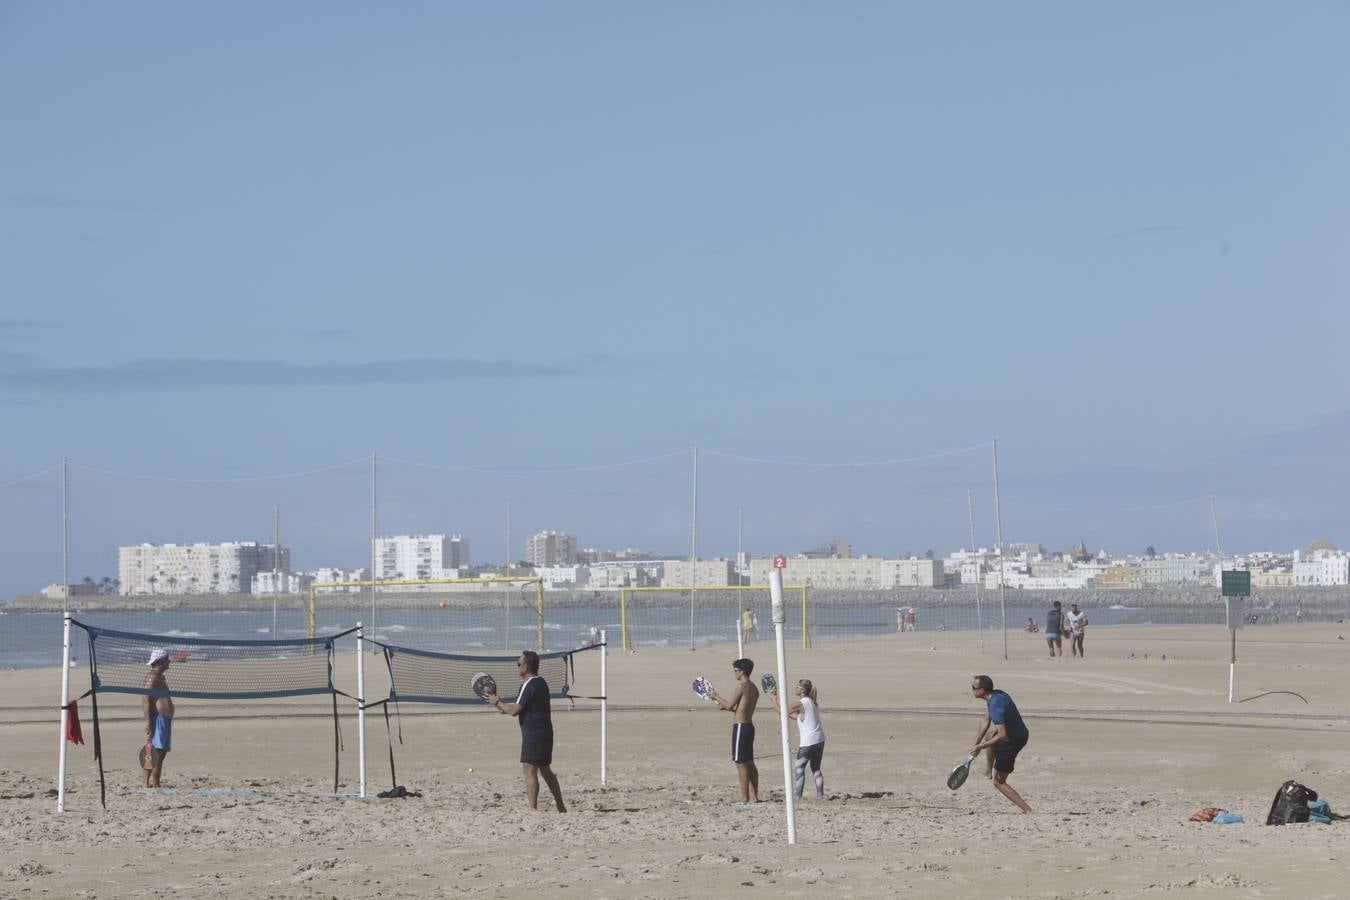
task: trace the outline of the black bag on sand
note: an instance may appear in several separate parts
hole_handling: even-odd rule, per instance
[[[1309,803],[1318,799],[1316,791],[1290,779],[1284,783],[1277,792],[1267,819],[1266,825],[1278,825],[1309,822]]]

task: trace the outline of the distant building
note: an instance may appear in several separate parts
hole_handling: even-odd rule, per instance
[[[59,584],[50,584],[43,588],[42,593],[46,598],[51,600],[68,599],[72,597],[98,595],[99,591],[97,585],[89,584],[73,584],[69,585]]]
[[[912,558],[908,559],[883,559],[863,556],[858,558],[837,558],[819,559],[796,557],[788,559],[785,574],[785,583],[827,589],[890,590],[902,587],[943,588],[947,582],[941,560]],[[772,569],[772,559],[752,559],[750,566],[750,584],[767,586],[769,573]]]
[[[458,577],[458,569],[469,566],[469,541],[460,535],[428,534],[424,535],[399,535],[375,538],[374,545],[376,580],[428,580]]]
[[[290,552],[287,548],[253,542],[229,542],[218,544],[145,544],[119,548],[119,593],[123,595],[194,595],[250,593],[254,577],[260,571],[290,571]]]
[[[350,570],[334,567],[325,567],[301,574],[312,579],[311,586],[315,584],[332,585],[343,585],[338,587],[327,586],[315,589],[320,593],[352,593],[368,589],[360,586],[360,582],[369,581],[369,571],[364,568],[359,568]]]
[[[535,576],[542,579],[545,590],[564,590],[583,589],[588,587],[590,580],[591,572],[587,567],[578,565],[569,566],[535,566],[534,571]]]
[[[301,573],[262,571],[253,576],[250,592],[256,595],[279,594],[298,594],[307,593],[314,582],[313,576]]]
[[[526,543],[526,561],[533,567],[575,566],[578,562],[576,539],[572,536],[562,532],[552,531],[544,531],[531,536]]]
[[[812,550],[804,551],[800,556],[810,559],[847,559],[851,557],[851,545],[847,540],[835,539],[821,544]]]
[[[734,561],[726,559],[700,560],[693,564],[688,560],[664,560],[662,583],[663,587],[723,587],[735,585]]]

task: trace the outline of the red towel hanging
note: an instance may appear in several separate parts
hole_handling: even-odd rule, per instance
[[[84,740],[75,700],[71,700],[69,704],[67,730],[66,736],[67,740],[78,745],[84,745]]]

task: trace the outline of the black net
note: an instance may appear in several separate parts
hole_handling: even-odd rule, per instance
[[[332,678],[334,643],[352,631],[311,639],[267,640],[235,640],[196,638],[115,631],[72,621],[87,632],[89,644],[88,655],[93,690],[97,692],[213,699],[253,699],[328,694],[335,692]],[[170,663],[164,675],[167,691],[153,688],[149,661],[159,655],[166,655]]]
[[[392,645],[371,641],[384,652],[390,672],[390,697],[399,701],[455,704],[484,703],[472,689],[473,678],[479,671],[490,675],[496,682],[499,696],[506,701],[515,701],[521,683],[517,662],[519,654],[507,656],[481,656],[449,654]],[[599,645],[578,650],[540,654],[539,675],[545,679],[552,697],[570,697],[575,675],[574,658],[576,654],[598,648]]]

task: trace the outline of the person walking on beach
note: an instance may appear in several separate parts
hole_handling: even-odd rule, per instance
[[[795,689],[796,698],[788,706],[788,715],[796,720],[798,726],[799,740],[795,765],[795,796],[800,799],[804,793],[806,767],[810,766],[814,777],[817,798],[824,799],[824,778],[821,766],[825,745],[825,736],[818,709],[817,689],[809,679],[802,679],[797,682]],[[776,692],[770,691],[769,698],[775,712],[780,710]]]
[[[977,732],[976,743],[968,752],[973,757],[983,749],[986,755],[986,775],[992,778],[995,788],[1025,813],[1032,813],[1031,808],[1014,788],[1007,783],[1007,778],[1014,770],[1015,759],[1029,740],[1029,731],[1011,697],[1004,691],[994,689],[992,678],[986,675],[976,675],[972,682],[971,689],[975,697],[987,702],[987,712]],[[991,724],[994,728],[993,736],[986,740]]]
[[[755,732],[752,720],[759,697],[759,690],[751,680],[754,664],[750,659],[741,658],[732,663],[737,686],[730,700],[722,698],[715,690],[708,694],[724,710],[731,712],[734,717],[732,736],[732,759],[737,769],[741,802],[759,802],[758,791],[758,772],[754,759],[754,746]]]
[[[151,654],[147,664],[150,669],[143,686],[148,693],[142,697],[141,705],[146,728],[146,762],[143,768],[143,783],[146,788],[160,788],[164,760],[171,748],[172,721],[174,716],[174,705],[165,676],[170,664],[170,655],[166,649],[156,648]]]
[[[1045,635],[1050,657],[1062,656],[1062,641],[1063,619],[1061,601],[1055,600],[1051,609],[1047,612],[1046,619]]]
[[[1064,617],[1070,638],[1071,650],[1071,655],[1081,658],[1085,656],[1083,646],[1086,627],[1089,623],[1086,614],[1080,611],[1077,604],[1072,604],[1069,613]]]
[[[741,628],[743,641],[750,641],[754,623],[751,607],[747,606],[743,611],[741,618]]]
[[[519,720],[522,741],[520,759],[523,769],[529,808],[538,809],[539,781],[541,776],[553,796],[558,812],[567,812],[557,777],[551,768],[554,737],[551,716],[549,688],[545,679],[538,674],[539,656],[534,650],[523,650],[518,660],[518,668],[522,683],[515,702],[504,702],[494,693],[486,693],[483,699],[503,714],[515,717]]]

